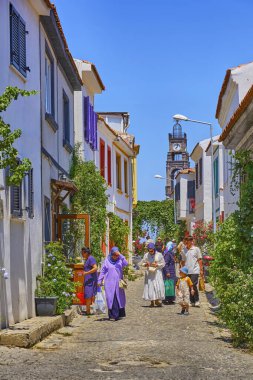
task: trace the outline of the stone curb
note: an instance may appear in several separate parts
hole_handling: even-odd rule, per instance
[[[0,345],[21,347],[22,348],[29,348],[37,343],[42,340],[54,331],[68,325],[77,315],[77,306],[74,306],[70,309],[65,311],[62,315],[50,317],[35,317],[13,325],[8,329],[4,330],[0,332]]]

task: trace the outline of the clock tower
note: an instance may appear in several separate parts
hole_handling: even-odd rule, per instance
[[[167,198],[171,198],[174,190],[174,181],[176,173],[181,170],[189,168],[190,165],[189,160],[189,155],[187,151],[187,134],[182,132],[182,128],[178,121],[177,121],[173,127],[173,133],[168,135],[169,141],[169,151],[167,155],[166,168],[166,190],[165,188]]]

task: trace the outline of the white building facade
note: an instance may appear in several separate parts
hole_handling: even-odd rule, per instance
[[[191,235],[192,231],[192,227],[194,223],[195,217],[195,168],[187,168],[189,169],[184,169],[178,172],[175,179],[175,203],[176,217],[177,221],[185,221],[187,230]]]
[[[129,119],[128,113],[99,113],[98,132],[98,148],[96,160],[101,174],[105,179],[108,185],[108,212],[112,212],[119,216],[129,228],[130,232],[128,238],[128,249],[130,253],[132,249],[132,217],[134,198],[134,194],[133,190],[135,181],[136,169],[135,161],[137,154],[136,147],[133,136],[126,133],[128,127]],[[112,244],[107,233],[106,248],[107,255]],[[131,261],[131,253],[128,259]],[[108,225],[108,233],[110,228]]]
[[[223,222],[225,217],[225,199],[227,204],[230,198],[227,198],[228,194],[224,192],[224,176],[225,172],[224,168],[225,168],[224,162],[225,156],[225,149],[222,143],[218,141],[219,136],[213,137],[213,173],[212,173],[214,181],[214,189],[215,205],[215,209],[216,221]],[[211,145],[210,142],[206,150],[206,154],[211,157]]]
[[[21,138],[16,141],[15,146],[19,153],[19,159],[29,158],[32,164],[32,171],[25,176],[19,186],[7,186],[5,179],[6,171],[0,170],[0,184],[5,188],[0,193],[0,267],[5,268],[9,275],[8,279],[4,280],[1,271],[0,280],[0,326],[4,327],[10,323],[14,323],[34,316],[34,292],[36,285],[36,275],[40,272],[43,247],[42,241],[41,188],[41,147],[40,80],[40,48],[39,41],[40,31],[39,16],[49,14],[49,10],[45,1],[33,1],[13,0],[13,1],[0,1],[0,30],[1,50],[0,55],[1,67],[0,88],[1,94],[7,86],[16,86],[21,89],[28,90],[37,90],[39,94],[23,98],[19,97],[7,110],[3,116],[4,121],[9,123],[13,129],[21,128],[22,132]]]
[[[233,188],[232,178],[233,174],[234,157],[233,156],[235,152],[244,149],[253,149],[253,126],[252,122],[253,108],[253,62],[227,70],[220,92],[217,105],[216,116],[222,129],[219,141],[222,142],[225,148],[224,153],[224,189],[223,191],[225,200],[224,207],[224,215],[225,219],[238,208],[239,192],[234,190],[231,193],[231,187]]]
[[[208,223],[212,220],[212,199],[211,162],[211,157],[206,154],[206,149],[210,143],[210,139],[206,139],[199,142],[195,147],[192,152],[190,156],[195,163],[195,186],[196,190],[195,197],[195,215],[196,221],[204,221]]]

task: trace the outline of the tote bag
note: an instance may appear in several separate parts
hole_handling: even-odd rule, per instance
[[[171,296],[175,296],[175,291],[174,280],[170,279],[166,279],[164,283],[165,287],[165,296],[167,297]]]

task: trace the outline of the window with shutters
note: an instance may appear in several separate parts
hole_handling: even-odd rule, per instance
[[[176,182],[175,189],[175,201],[179,201],[180,199],[180,182],[178,182],[177,184]]]
[[[202,158],[200,158],[199,163],[199,185],[202,185],[203,177],[203,162]]]
[[[128,164],[127,160],[124,160],[124,188],[125,194],[128,194]]]
[[[189,214],[190,214],[194,213],[195,209],[195,181],[193,180],[187,182],[187,190],[188,206],[188,210]]]
[[[100,141],[100,151],[99,149],[100,155],[100,173],[103,178],[105,178],[105,143],[101,138]]]
[[[107,147],[107,175],[108,185],[112,186],[112,181],[111,164],[111,149],[108,145]]]
[[[198,189],[199,181],[199,166],[197,162],[195,165],[195,176],[196,180],[195,183],[196,189]]]
[[[72,151],[72,148],[70,142],[70,108],[69,99],[64,90],[63,92],[63,145],[68,151]]]
[[[45,196],[44,199],[44,239],[45,243],[47,243],[51,241],[51,214],[50,199]]]
[[[34,191],[33,174],[33,169],[31,168],[28,173],[28,214],[29,218],[33,218],[34,216]]]
[[[22,217],[23,213],[22,206],[22,183],[18,186],[12,186],[10,187],[11,205],[11,215],[14,217]]]
[[[90,146],[92,150],[97,150],[97,123],[98,117],[96,112],[94,112],[94,108],[93,107],[90,103],[88,95],[87,97],[84,97],[84,134],[85,140]]]
[[[20,15],[13,6],[14,5],[10,4],[10,62],[25,78],[27,71],[30,71],[29,67],[27,67],[26,62],[26,33],[27,35],[26,26],[24,21]]]
[[[118,190],[121,190],[122,188],[121,171],[121,155],[116,153],[116,185]]]
[[[218,157],[214,160],[213,166],[214,166],[213,170],[214,168],[214,186],[215,194],[215,198],[217,198],[219,194],[219,172]]]
[[[54,117],[54,63],[52,55],[46,43],[45,60],[45,109],[46,113]]]

